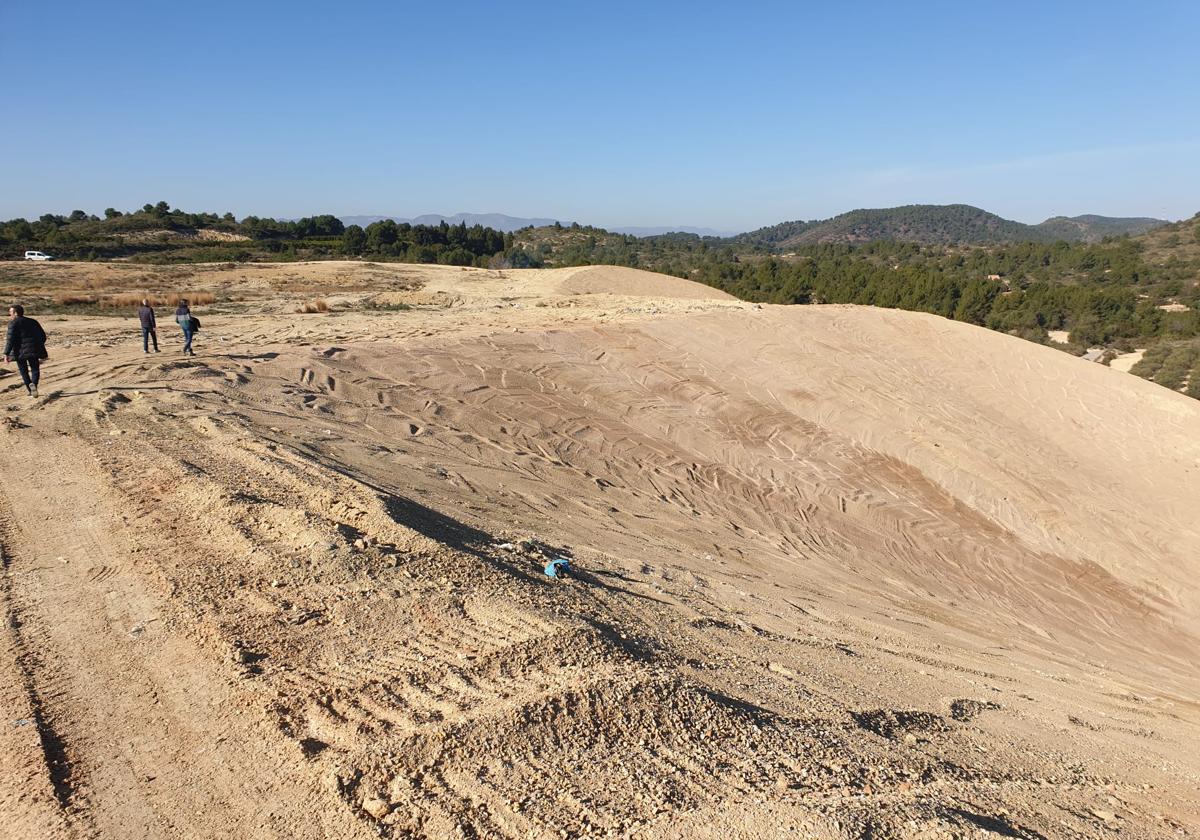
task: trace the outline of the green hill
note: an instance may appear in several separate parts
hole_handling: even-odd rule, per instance
[[[1107,236],[1132,235],[1142,234],[1168,224],[1166,221],[1147,217],[1108,217],[1088,214],[1074,217],[1055,216],[1033,227],[1046,233],[1056,240],[1071,241],[1097,242]]]
[[[1029,226],[1009,220],[970,205],[911,205],[894,208],[850,211],[807,230],[783,244],[787,246],[838,242],[859,243],[880,240],[889,240],[930,244],[996,244],[1019,241],[1040,241],[1041,237],[1031,231]]]
[[[788,222],[733,237],[739,244],[760,245],[784,251],[807,245],[830,243],[856,244],[883,240],[945,245],[966,244],[996,244],[1019,241],[1046,241],[1047,235],[1031,226],[1008,220],[970,205],[956,204],[952,205],[909,205],[891,208],[854,210],[823,221]]]
[[[1160,266],[1192,265],[1200,267],[1200,212],[1191,218],[1173,223],[1165,224],[1137,237],[1137,241],[1142,245],[1145,257],[1148,262]],[[1200,283],[1200,269],[1195,276],[1196,281]]]
[[[756,246],[774,249],[785,243],[792,241],[807,231],[824,223],[820,221],[797,221],[784,222],[731,237],[727,241],[742,245]]]
[[[824,221],[792,221],[766,227],[731,238],[734,243],[786,251],[806,245],[833,243],[857,244],[876,241],[896,241],[932,245],[995,245],[1018,242],[1095,242],[1107,236],[1142,233],[1167,223],[1160,220],[1145,218],[1117,218],[1089,215],[1074,217],[1055,217],[1037,225],[1030,225],[1006,219],[971,205],[954,204],[950,205],[909,205],[891,208],[854,210]]]

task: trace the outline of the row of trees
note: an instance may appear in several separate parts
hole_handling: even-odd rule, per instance
[[[512,246],[512,235],[479,225],[469,227],[464,223],[450,225],[444,221],[436,226],[419,225],[383,220],[372,223],[365,228],[352,224],[341,233],[341,250],[347,255],[398,259],[409,262],[437,262],[454,265],[483,265]]]
[[[1200,309],[1171,313],[1158,308],[1159,296],[1145,295],[1134,282],[1051,282],[1042,280],[1009,284],[934,264],[883,265],[852,256],[840,259],[811,259],[797,263],[771,258],[750,262],[735,261],[706,263],[693,277],[744,299],[778,303],[849,303],[924,311],[1037,340],[1044,339],[1048,330],[1068,329],[1071,343],[1082,345],[1132,344],[1133,340],[1157,337],[1177,338],[1200,335]],[[1191,300],[1200,306],[1200,297],[1193,289]]]
[[[109,207],[102,218],[77,210],[67,215],[45,214],[33,222],[22,218],[0,222],[0,257],[17,258],[26,249],[44,250],[67,259],[100,259],[120,257],[158,261],[210,261],[261,259],[290,259],[356,256],[426,263],[435,262],[458,265],[485,265],[496,260],[504,264],[504,252],[512,247],[512,236],[480,225],[414,225],[385,220],[364,227],[346,226],[331,213],[287,221],[248,215],[239,222],[232,213],[192,213],[172,208],[165,200],[127,213]],[[218,231],[246,241],[212,242],[197,239],[197,231]],[[513,257],[517,263],[527,262],[520,252]]]

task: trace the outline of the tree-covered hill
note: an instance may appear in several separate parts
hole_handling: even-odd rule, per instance
[[[1038,241],[1040,237],[1030,234],[1026,226],[969,205],[910,205],[902,207],[874,210],[858,210],[843,214],[808,230],[783,243],[784,247],[823,243],[847,242],[852,243],[886,240],[934,244],[996,244],[1019,241]]]
[[[1097,242],[1109,236],[1135,235],[1145,233],[1169,223],[1163,220],[1144,217],[1108,217],[1088,214],[1072,217],[1055,216],[1035,226],[1055,240],[1072,241]]]
[[[1037,225],[1029,225],[1007,219],[970,205],[955,204],[951,205],[910,205],[892,208],[855,210],[826,220],[785,222],[732,237],[734,243],[786,250],[805,245],[828,243],[862,243],[882,240],[947,245],[994,245],[1017,242],[1083,242],[1098,241],[1107,236],[1142,233],[1166,222],[1160,220],[1141,218],[1122,219],[1099,216],[1056,217]]]
[[[1200,264],[1200,212],[1190,219],[1164,225],[1138,237],[1137,241],[1143,246],[1146,260],[1151,263],[1165,268]]]
[[[780,223],[731,237],[729,241],[734,244],[756,246],[772,249],[784,247],[804,233],[825,223],[817,220],[812,221],[794,220]]]

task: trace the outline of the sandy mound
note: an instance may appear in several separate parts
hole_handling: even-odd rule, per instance
[[[178,356],[179,337],[163,329],[164,354],[144,356],[132,319],[45,318],[54,343],[38,404],[3,377],[5,459],[0,460],[0,824],[16,836],[396,838],[719,837],[1167,837],[1200,830],[1195,737],[1200,721],[1197,483],[1200,469],[1200,402],[1057,351],[927,315],[849,307],[757,307],[706,297],[689,283],[621,269],[514,272],[347,264],[193,268],[171,278],[217,291],[193,359]],[[331,312],[295,315],[296,302],[318,296],[337,302]],[[542,568],[556,557],[570,557],[574,576],[554,582]],[[103,273],[107,286],[149,283],[132,268]],[[627,297],[657,284],[685,297]]]
[[[650,297],[679,300],[736,300],[732,296],[722,291],[691,281],[637,269],[608,266],[595,266],[560,270],[563,278],[557,285],[556,292],[568,295],[605,294],[625,296]]]

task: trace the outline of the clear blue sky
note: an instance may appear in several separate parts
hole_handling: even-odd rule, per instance
[[[657,2],[363,3],[68,3],[0,3],[0,162],[0,219],[74,210],[129,209],[162,199],[185,209],[277,216],[497,212],[609,225],[698,225],[738,231],[787,219],[826,217],[855,207],[964,201],[1028,223],[1056,214],[1188,216],[1200,209],[1200,2],[861,2],[853,4]]]

